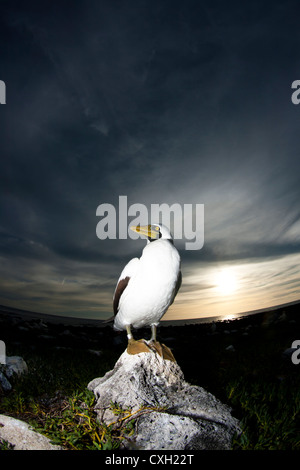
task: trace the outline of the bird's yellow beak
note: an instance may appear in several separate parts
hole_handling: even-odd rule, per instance
[[[150,224],[149,225],[145,225],[143,226],[139,225],[135,226],[130,226],[130,229],[148,238],[154,239],[158,239],[159,237],[159,227],[154,225],[154,226]]]

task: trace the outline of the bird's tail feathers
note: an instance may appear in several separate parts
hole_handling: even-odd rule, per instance
[[[105,320],[102,320],[102,323],[106,323],[104,324],[109,323],[113,323],[113,322],[115,318],[115,316],[113,316]]]

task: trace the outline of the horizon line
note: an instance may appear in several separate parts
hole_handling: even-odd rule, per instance
[[[182,322],[187,321],[187,322],[203,320],[211,319],[216,318],[227,317],[233,315],[237,317],[240,316],[250,315],[270,311],[277,309],[294,305],[300,303],[300,299],[297,300],[281,304],[272,305],[272,306],[254,310],[237,312],[231,314],[227,314],[213,315],[205,317],[197,317],[168,320],[161,319],[160,323],[169,323]],[[88,322],[99,322],[99,324],[107,321],[107,319],[99,319],[75,316],[49,314],[28,310],[21,309],[4,305],[0,305],[0,313],[6,313],[25,314],[23,315],[30,314],[40,318],[45,317],[43,318],[50,317],[57,320],[64,319]],[[10,313],[9,310],[13,310]]]

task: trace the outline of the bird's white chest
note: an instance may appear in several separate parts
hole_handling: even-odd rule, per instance
[[[160,288],[165,290],[167,286],[171,286],[166,290],[172,290],[172,284],[176,281],[180,264],[180,259],[177,250],[167,241],[162,240],[160,243],[153,243],[146,246],[140,259],[139,271],[136,276],[136,281],[152,287]]]
[[[180,258],[178,252],[170,242],[166,240],[162,240],[148,244],[144,249],[142,256],[139,261],[138,268],[132,277],[120,300],[120,319],[129,320],[131,324],[141,325],[159,321],[171,303],[180,268]]]

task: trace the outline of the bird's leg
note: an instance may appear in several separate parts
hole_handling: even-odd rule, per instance
[[[156,336],[157,328],[157,324],[151,324],[151,329],[152,335],[150,341],[151,342],[156,342]]]
[[[156,332],[157,324],[152,324],[151,327],[152,335],[150,341],[146,341],[143,339],[137,340],[139,341],[134,340],[133,336],[131,332],[131,328],[130,325],[126,325],[127,336],[128,340],[127,353],[132,355],[137,354],[144,352],[155,352],[165,359],[172,360],[170,361],[176,362],[175,358],[169,348],[164,345],[157,342],[156,337]]]
[[[130,325],[126,325],[127,336],[128,340],[127,353],[132,355],[137,354],[144,352],[150,352],[150,349],[146,343],[144,339],[139,340],[135,340],[131,332],[131,327]]]
[[[128,343],[130,343],[134,341],[133,335],[132,335],[131,331],[131,327],[130,325],[126,325],[126,329],[127,333]]]
[[[166,359],[176,363],[176,361],[170,349],[166,346],[157,341],[156,335],[157,331],[157,323],[153,323],[155,324],[151,324],[151,328],[152,334],[150,341],[148,341],[149,348],[153,351],[157,353],[164,359]]]
[[[152,325],[151,323],[151,331],[152,333],[151,338],[147,343],[150,349],[157,352],[161,355],[161,346],[159,342],[157,342],[156,334],[157,332],[157,323],[153,323]]]

